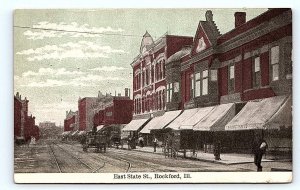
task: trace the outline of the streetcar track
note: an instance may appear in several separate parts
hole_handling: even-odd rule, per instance
[[[132,166],[132,165],[129,161],[119,158],[113,158],[103,154],[100,154],[104,157],[117,160],[124,162],[129,165],[126,168],[125,173],[128,173],[130,170]],[[107,159],[101,158],[98,156],[93,156],[89,154],[85,154],[88,156],[91,158],[92,158],[103,161],[105,163],[107,163],[113,166],[115,166],[121,169],[124,169],[121,166],[114,164],[113,165],[111,161],[110,163]],[[71,149],[76,151],[79,152],[78,150],[74,149],[72,145],[65,143],[65,144],[69,145],[69,149],[70,147]]]
[[[55,161],[55,163],[59,171],[59,173],[62,173],[62,171],[58,163],[57,157],[56,156],[51,146],[51,145],[48,144],[48,145],[50,149],[51,154]]]
[[[137,159],[137,161],[141,163],[142,164],[147,164],[147,168],[148,167],[154,170],[155,171],[171,172],[175,171],[174,170],[166,169],[159,169],[160,166],[157,164],[152,163],[144,160],[145,161],[139,160],[141,159],[137,156],[133,154],[125,153],[121,153],[120,151],[117,153],[115,152],[111,154],[118,155],[120,158],[120,155],[123,160],[125,158],[121,156],[123,155],[124,156],[130,156]]]
[[[81,160],[77,157],[67,151],[65,151],[67,150],[54,143],[54,145],[56,145],[58,147],[73,158],[77,160],[85,166],[91,170],[93,170],[93,168]]]
[[[124,155],[127,156],[131,156],[137,159],[136,162],[139,162],[141,164],[145,164],[151,169],[155,171],[160,171],[171,172],[175,170],[167,169],[159,169],[160,166],[156,164],[151,163],[147,161],[141,161],[139,157],[138,156],[134,154],[124,153],[119,151],[117,152],[111,152],[111,151],[107,154],[113,155],[113,157],[111,157],[108,155],[102,154],[102,156],[103,156],[117,160],[119,160],[123,162],[125,162],[129,165],[128,166],[126,170],[126,173],[130,172],[130,171],[133,167],[132,163],[130,161],[123,157]],[[73,146],[69,144],[65,143],[71,147],[71,149],[75,150]],[[98,158],[102,160],[104,160],[103,158],[97,157]],[[95,158],[90,155],[89,155],[90,157]],[[116,166],[117,165],[111,164],[112,165]],[[107,161],[106,159],[105,161]],[[117,167],[119,167],[118,165]],[[154,165],[156,166],[153,166]]]
[[[57,155],[55,155],[53,148],[55,147],[51,147],[54,145],[58,147],[60,149],[65,153],[70,156],[74,159],[81,163],[81,164],[87,168],[93,172],[91,173],[95,173],[102,169],[105,165],[105,163],[103,163],[103,165],[97,168],[94,168],[90,166],[86,163],[81,160],[77,157],[70,153],[69,151],[55,143],[52,143],[52,146],[50,145],[48,143],[48,145],[50,148],[51,155],[53,156],[57,167],[60,173],[65,173],[62,170],[62,169],[59,162],[58,163]]]

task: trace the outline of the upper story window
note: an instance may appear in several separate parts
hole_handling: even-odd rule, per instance
[[[204,70],[204,71],[199,72],[195,74],[195,97],[197,97],[203,95],[207,95],[208,93],[208,70]]]
[[[173,93],[173,83],[169,83],[168,85],[167,83],[167,102],[171,102],[172,101]]]
[[[229,65],[229,74],[228,87],[228,91],[229,93],[233,93],[234,92],[235,76],[235,66],[233,65]]]
[[[194,98],[194,76],[192,73],[190,76],[190,99]]]
[[[154,66],[152,66],[151,69],[151,83],[154,83]]]
[[[270,55],[271,59],[271,63],[270,61],[271,67],[271,77],[272,81],[276,81],[279,80],[279,46],[275,46],[271,48],[271,54],[270,52],[271,56]]]
[[[261,74],[260,61],[260,57],[256,57],[254,58],[253,69],[253,87],[259,87],[261,84]]]
[[[208,93],[208,70],[204,70],[203,72],[202,70],[202,95],[207,95]]]
[[[210,80],[213,81],[217,81],[218,77],[218,71],[216,70],[210,70]]]
[[[195,74],[195,97],[197,97],[201,95],[200,91],[201,93],[201,77],[200,72],[199,72]]]

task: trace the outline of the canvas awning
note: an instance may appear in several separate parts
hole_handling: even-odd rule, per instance
[[[157,130],[162,129],[178,116],[181,112],[181,110],[175,110],[177,111],[173,111],[165,112],[164,115],[157,117],[153,118],[140,132],[141,133],[147,133],[149,134],[151,130]]]
[[[200,120],[201,122],[201,119],[208,115],[214,108],[215,107],[205,107],[203,108],[199,108],[197,112],[195,114],[191,115],[191,117],[184,120],[183,121],[179,128],[180,129],[182,130],[187,129],[191,130]]]
[[[185,120],[190,118],[196,113],[199,111],[199,108],[194,108],[196,109],[190,109],[184,110],[182,114],[180,115],[165,128],[169,128],[175,130],[180,130],[180,127]]]
[[[103,129],[104,127],[104,125],[100,125],[96,127],[97,131],[97,132]]]
[[[266,124],[265,127],[271,129],[279,129],[282,127],[286,127],[284,128],[291,127],[292,127],[292,98],[290,95],[287,100],[285,102],[272,117]]]
[[[263,99],[259,101],[248,102],[242,110],[225,126],[225,130],[245,130],[258,129],[275,128],[281,125],[291,125],[291,97],[283,96],[274,97]]]
[[[202,118],[200,122],[199,122],[194,126],[193,130],[198,131],[223,131],[225,130],[225,126],[228,122],[234,118],[235,114],[235,105],[234,103],[231,103],[227,104],[222,104],[214,107],[207,115]]]
[[[149,119],[136,119],[134,120],[133,120],[122,129],[124,131],[136,131],[146,123]]]

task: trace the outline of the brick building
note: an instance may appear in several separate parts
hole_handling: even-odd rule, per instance
[[[178,107],[185,110],[179,117],[183,121],[177,126],[171,125],[170,128],[177,129],[182,129],[187,126],[189,130],[182,130],[181,135],[189,136],[190,140],[198,142],[198,147],[203,148],[207,144],[213,144],[216,139],[220,139],[216,132],[208,132],[214,131],[213,127],[217,121],[223,120],[216,131],[228,131],[224,133],[220,133],[224,138],[222,143],[230,149],[245,150],[249,151],[252,143],[257,136],[268,138],[270,147],[291,147],[291,128],[284,128],[280,132],[272,130],[260,130],[272,126],[291,127],[291,105],[292,75],[292,17],[290,9],[271,9],[246,23],[246,13],[242,12],[235,13],[235,28],[222,36],[219,32],[213,20],[213,15],[211,11],[206,12],[206,21],[200,21],[190,51],[186,48],[172,55],[167,61],[167,84],[168,88],[167,109],[174,110]],[[258,110],[254,112],[249,101],[261,102],[259,106],[263,110]],[[208,115],[201,115],[201,110],[212,108]],[[255,115],[257,119],[265,122],[257,123],[248,119]],[[282,145],[275,144],[276,138],[281,138]],[[283,119],[281,122],[274,118],[274,114]],[[210,128],[206,127],[208,119],[211,119]],[[238,116],[239,111],[244,114],[244,118]],[[218,118],[212,115],[216,113],[220,114]],[[191,112],[183,118],[185,112]],[[262,112],[263,116],[255,114]],[[288,110],[285,114],[282,110]],[[179,71],[181,80],[179,81]]]
[[[25,97],[23,100],[21,96],[18,91],[14,97],[14,138],[17,143],[21,142],[25,142],[29,141],[33,136],[36,140],[38,140],[40,135],[39,133],[39,129],[35,124],[35,117],[31,115],[29,117],[28,112],[28,106],[29,100]]]
[[[78,126],[79,122],[78,124],[79,119],[78,115],[78,111],[73,112],[72,110],[68,110],[70,111],[66,111],[66,119],[64,121],[64,131],[69,131],[78,130]]]
[[[256,138],[266,138],[271,151],[286,150],[291,151],[291,120],[292,64],[292,18],[291,9],[271,9],[247,22],[245,12],[236,12],[233,16],[235,20],[235,28],[224,34],[220,33],[213,19],[213,11],[206,11],[206,21],[200,21],[192,42],[180,47],[165,60],[166,74],[165,87],[166,95],[166,113],[158,117],[154,117],[151,121],[142,127],[141,133],[153,133],[158,135],[166,129],[173,131],[178,143],[178,148],[188,148],[208,150],[216,141],[221,140],[224,151],[241,151],[250,152],[252,144]]]
[[[83,98],[79,98],[78,102],[78,106],[79,124],[79,130],[82,131],[87,131],[91,130],[93,126],[94,114],[93,106],[96,102],[97,101],[97,97],[85,97]]]
[[[130,98],[129,90],[127,87],[125,90],[125,95],[121,97],[121,94],[118,94],[118,96],[112,96],[109,94],[103,95],[99,92],[95,107],[94,124],[95,127],[100,125],[119,124],[125,124],[129,123],[132,119],[133,111],[133,102]]]
[[[192,37],[170,35],[166,34],[154,41],[150,34],[146,31],[143,37],[141,42],[139,55],[135,57],[131,65],[133,69],[133,92],[134,110],[134,114],[133,119],[136,120],[142,119],[140,121],[133,121],[127,125],[124,129],[126,131],[137,131],[152,117],[160,116],[165,112],[166,106],[166,82],[165,80],[166,76],[165,63],[168,58],[173,54],[178,51],[183,47],[187,45],[191,45],[192,41]]]

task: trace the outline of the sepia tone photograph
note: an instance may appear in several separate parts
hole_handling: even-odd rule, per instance
[[[76,183],[75,178],[82,183],[195,183],[208,182],[212,183],[227,182],[274,183],[278,182],[285,183],[292,181],[292,104],[293,100],[292,93],[292,10],[288,8],[250,8],[202,9],[193,9],[19,9],[14,11],[13,33],[14,41],[14,175],[16,183]],[[228,178],[228,175],[237,176],[268,176],[270,181],[260,181],[250,177],[247,182],[240,178]],[[92,176],[92,180],[83,181],[82,176]],[[54,181],[48,182],[47,176],[52,176]],[[46,176],[40,180],[35,180],[36,176]],[[273,181],[271,176],[276,176]]]

